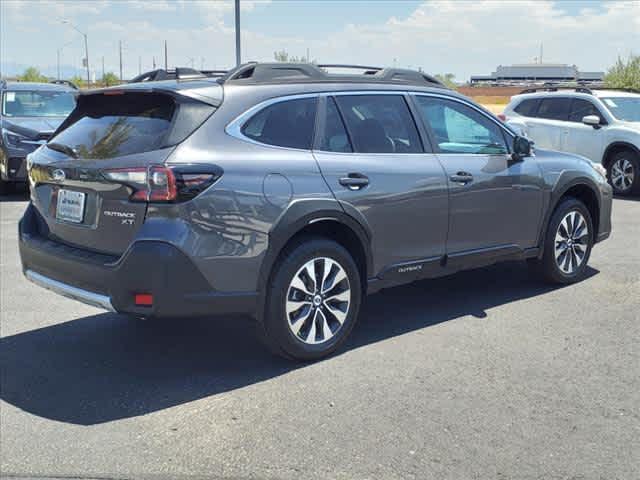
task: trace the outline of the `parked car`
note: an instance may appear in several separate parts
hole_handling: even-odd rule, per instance
[[[264,343],[280,355],[309,361],[330,354],[342,344],[354,326],[365,293],[506,260],[525,259],[549,281],[564,284],[584,279],[592,246],[610,236],[612,192],[600,167],[576,155],[531,149],[530,141],[516,134],[483,108],[418,71],[368,68],[364,74],[333,74],[319,66],[304,64],[246,64],[215,81],[207,78],[138,83],[81,93],[76,107],[53,138],[30,156],[31,201],[18,228],[23,272],[31,281],[66,296],[119,313],[150,318],[240,313],[253,315]]]
[[[25,160],[26,156],[48,140],[53,133],[75,106],[74,89],[68,83],[36,83],[0,81],[0,194],[5,192],[16,182],[26,182],[27,178]]]
[[[523,94],[514,96],[504,112],[505,120],[517,130],[523,132],[540,147],[579,154],[606,167],[608,179],[617,195],[628,195],[640,192],[640,93],[612,90],[592,90],[581,87],[569,89],[549,88],[524,90]]]

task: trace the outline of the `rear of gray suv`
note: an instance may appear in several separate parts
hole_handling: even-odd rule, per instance
[[[419,72],[391,69],[369,69],[358,75],[333,75],[316,66],[293,64],[247,64],[218,80],[198,79],[140,83],[82,94],[74,111],[47,144],[30,156],[31,201],[20,224],[20,249],[25,275],[37,284],[86,303],[121,313],[146,318],[247,314],[254,317],[263,340],[273,351],[291,358],[314,360],[337,350],[353,328],[364,295],[383,288],[512,259],[525,259],[549,280],[565,284],[583,278],[592,246],[610,235],[611,190],[603,176],[588,161],[566,154],[531,150],[530,142],[516,135],[485,110]]]

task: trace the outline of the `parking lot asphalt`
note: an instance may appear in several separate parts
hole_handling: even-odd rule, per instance
[[[640,200],[615,199],[613,237],[593,250],[589,279],[570,287],[550,288],[529,277],[525,264],[510,263],[392,289],[369,297],[346,349],[332,358],[313,364],[294,364],[269,355],[254,338],[249,321],[231,318],[164,322],[136,321],[88,307],[33,286],[21,276],[15,228],[27,201],[24,195],[0,198],[0,472],[4,477],[23,476],[106,478],[407,479],[640,479]]]

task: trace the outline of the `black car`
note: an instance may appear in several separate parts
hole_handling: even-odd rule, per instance
[[[0,193],[3,193],[16,182],[26,182],[27,176],[25,161],[27,155],[46,142],[58,127],[75,107],[75,90],[70,84],[62,82],[49,83],[9,82],[1,81],[0,86]]]

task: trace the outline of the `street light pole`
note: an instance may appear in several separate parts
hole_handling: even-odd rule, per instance
[[[90,81],[90,68],[89,64],[88,43],[88,38],[87,34],[83,32],[67,19],[62,19],[62,23],[70,25],[70,26],[84,37],[85,53],[85,58],[87,74],[87,86],[89,86],[91,82]]]
[[[240,28],[240,0],[235,0],[235,29],[236,51],[236,66],[239,66],[241,63],[241,51]]]

